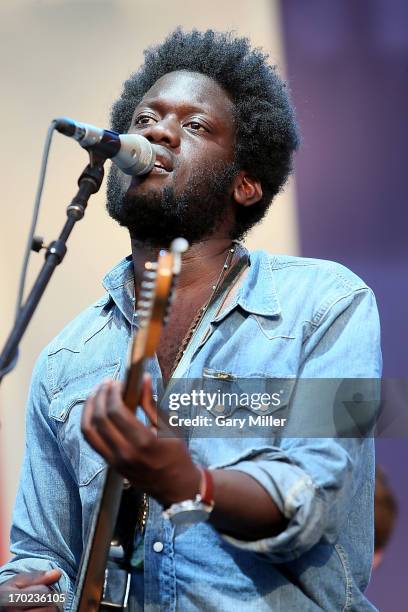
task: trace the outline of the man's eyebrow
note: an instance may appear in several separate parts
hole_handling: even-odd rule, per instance
[[[160,98],[143,98],[136,106],[135,112],[140,108],[146,107],[155,108],[158,110],[166,110],[173,107],[176,108],[184,113],[199,112],[203,113],[211,114],[211,106],[203,102],[202,104],[195,104],[188,102],[184,102],[182,103],[178,102],[173,104],[172,106],[171,101],[167,101]]]

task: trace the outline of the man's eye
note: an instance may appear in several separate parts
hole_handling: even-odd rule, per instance
[[[154,118],[148,115],[141,115],[137,117],[134,122],[134,125],[149,125],[155,122]]]
[[[185,122],[184,126],[189,128],[195,131],[207,131],[205,127],[200,123],[197,121],[190,121],[186,123]]]

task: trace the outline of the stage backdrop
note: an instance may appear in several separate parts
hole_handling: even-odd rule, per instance
[[[389,378],[406,377],[408,360],[408,328],[406,315],[408,299],[408,217],[406,180],[408,125],[407,109],[408,91],[408,3],[403,0],[311,0],[284,0],[281,4],[287,67],[303,135],[303,145],[298,156],[296,178],[301,255],[338,260],[365,279],[375,292],[381,317],[384,375]],[[400,505],[398,526],[381,565],[372,575],[368,595],[382,612],[394,612],[406,609],[406,577],[408,534],[408,499],[406,469],[408,458],[408,444],[406,439],[377,441],[377,460],[387,473]],[[400,408],[406,409],[407,397]]]

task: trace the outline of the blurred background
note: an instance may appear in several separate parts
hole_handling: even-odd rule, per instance
[[[276,201],[264,223],[247,240],[249,248],[263,248],[267,251],[338,260],[363,277],[376,293],[382,322],[385,377],[403,377],[408,363],[408,328],[405,315],[408,292],[408,258],[406,192],[406,163],[408,79],[408,4],[403,0],[226,0],[208,0],[204,3],[155,0],[2,0],[0,7],[0,69],[3,113],[1,159],[2,176],[0,342],[2,346],[11,326],[19,273],[29,224],[46,130],[52,118],[63,115],[108,128],[110,104],[119,94],[123,80],[142,63],[142,49],[157,42],[177,26],[231,30],[249,37],[255,46],[262,46],[289,81],[303,137],[294,179]],[[91,200],[84,220],[74,230],[63,265],[57,270],[22,343],[19,365],[3,382],[0,392],[0,562],[7,558],[8,532],[24,446],[24,406],[33,364],[40,350],[73,316],[102,293],[100,278],[130,249],[126,232],[109,220],[104,210],[104,188]],[[380,567],[374,571],[368,593],[377,607],[386,612],[405,609],[405,591],[403,578],[408,540],[406,473],[408,445],[405,439],[378,439],[376,453],[399,504],[399,520]],[[65,207],[74,194],[77,178],[87,161],[87,155],[75,142],[56,135],[52,148],[38,231],[48,242],[56,237],[65,217]],[[42,255],[32,255],[29,286],[42,262]]]

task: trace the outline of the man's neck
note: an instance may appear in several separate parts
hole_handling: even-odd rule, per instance
[[[191,338],[189,331],[201,309],[210,299],[224,269],[224,265],[230,260],[231,239],[225,236],[213,236],[206,240],[193,244],[183,256],[181,272],[178,280],[169,320],[161,335],[160,345],[157,351],[157,355],[163,379],[168,380],[178,361],[181,347]],[[156,261],[159,249],[148,248],[136,240],[132,240],[132,251],[135,277],[136,297],[138,297],[138,290],[146,261]]]
[[[223,236],[214,236],[200,242],[196,243],[190,246],[187,252],[183,254],[182,261],[182,269],[177,283],[178,288],[191,293],[200,292],[207,289],[210,290],[211,286],[216,282],[224,264],[229,248],[231,248],[231,238]],[[136,294],[143,274],[145,263],[148,261],[156,261],[159,253],[160,247],[154,248],[140,242],[132,238],[132,254],[135,280]]]

